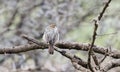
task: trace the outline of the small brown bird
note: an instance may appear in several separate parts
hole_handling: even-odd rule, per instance
[[[49,54],[53,54],[54,52],[54,45],[59,39],[59,34],[58,29],[55,24],[50,24],[49,26],[45,28],[45,33],[44,31],[43,39],[45,42],[49,44],[48,50],[49,48]]]

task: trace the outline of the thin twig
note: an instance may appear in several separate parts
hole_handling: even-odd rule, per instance
[[[103,16],[103,15],[105,12],[105,11],[109,5],[112,0],[108,0],[108,3],[107,1],[103,9],[100,13],[98,17],[99,22]]]
[[[93,39],[92,43],[93,45],[91,45],[92,52],[92,56],[95,63],[99,68],[98,58],[97,60],[97,58],[95,54],[94,55],[93,47],[96,39],[97,34],[98,24],[97,20],[93,20],[95,21],[94,27],[95,26],[93,35]]]
[[[99,61],[99,65],[106,59],[108,51],[108,48],[103,58]]]
[[[95,26],[93,34],[92,41],[89,52],[88,53],[88,65],[91,71],[94,72],[93,68],[91,64],[91,55],[94,55],[94,58],[92,58],[96,60],[94,60],[97,65],[98,63],[98,61],[96,57],[93,52],[93,48],[96,37],[97,33],[96,30],[97,32],[98,25],[96,20],[94,20],[95,22],[94,26]]]
[[[102,34],[96,36],[101,36],[110,35],[117,34],[119,32],[112,32],[114,33]]]
[[[94,30],[92,38],[92,40],[89,52],[88,53],[88,65],[91,71],[94,72],[93,68],[91,64],[91,54],[92,56],[94,61],[97,66],[99,67],[98,59],[97,58],[93,51],[93,47],[96,39],[98,26],[98,21],[100,21],[103,16],[103,15],[105,12],[105,11],[109,5],[109,4],[111,1],[112,0],[108,0],[108,1],[105,5],[103,9],[100,13],[98,17],[98,19],[94,20]]]

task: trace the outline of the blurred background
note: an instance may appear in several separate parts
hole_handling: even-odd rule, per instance
[[[21,38],[21,34],[25,34],[31,37],[33,37],[41,41],[42,41],[42,37],[45,27],[52,23],[58,24],[57,25],[60,32],[60,40],[63,41],[77,42],[84,43],[90,43],[94,27],[94,24],[93,19],[96,18],[102,9],[104,5],[108,0],[0,0],[0,48],[11,47],[15,46],[24,45],[28,43],[25,39]],[[31,51],[23,53],[17,54],[13,54],[9,55],[9,54],[0,55],[0,72],[77,72],[79,71],[75,70],[71,63],[71,61],[60,54],[56,52],[55,53],[54,55],[49,55],[48,51],[46,50],[33,50],[35,51]],[[115,49],[119,49],[120,47],[120,0],[113,0],[110,4],[105,13],[104,16],[100,22],[98,31],[96,32],[98,33],[97,38],[95,44],[99,46],[110,47]],[[87,52],[72,50],[65,50],[68,52],[76,55],[80,57],[85,60],[87,60]]]

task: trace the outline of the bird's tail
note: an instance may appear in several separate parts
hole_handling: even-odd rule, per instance
[[[54,53],[54,49],[53,45],[49,45],[49,54],[53,54]]]

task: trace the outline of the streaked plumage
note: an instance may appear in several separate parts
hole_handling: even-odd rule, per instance
[[[55,43],[59,40],[59,33],[57,28],[55,24],[51,24],[47,27],[46,27],[43,37],[43,39],[45,42],[49,44],[49,53],[52,54],[54,53],[54,47],[53,47]]]

